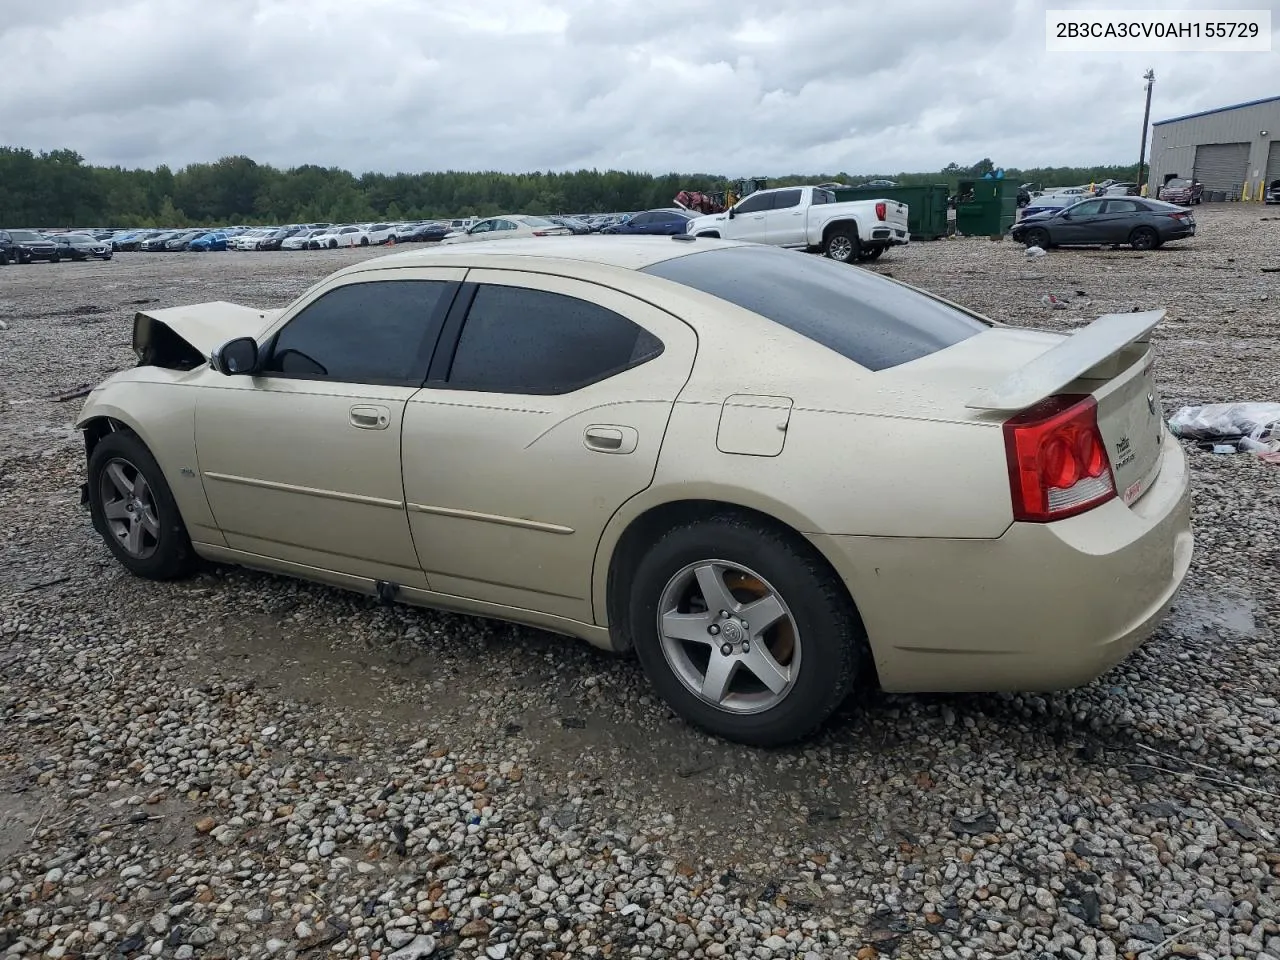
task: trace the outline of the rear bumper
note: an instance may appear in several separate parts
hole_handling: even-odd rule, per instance
[[[909,231],[905,228],[886,226],[878,226],[871,229],[870,242],[874,244],[897,245],[906,245],[910,239]]]
[[[1180,445],[1166,434],[1159,477],[1145,495],[1129,507],[1117,499],[1085,514],[1052,524],[1015,523],[997,540],[965,540],[815,536],[810,539],[832,561],[856,601],[869,635],[881,683],[889,691],[1043,691],[1069,688],[1089,682],[1119,662],[1149,637],[1168,611],[1188,571],[1193,551],[1187,462]]]

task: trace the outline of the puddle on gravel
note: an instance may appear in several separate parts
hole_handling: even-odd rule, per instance
[[[1251,594],[1242,589],[1212,593],[1198,589],[1184,591],[1177,600],[1168,620],[1170,629],[1196,639],[1220,637],[1252,639],[1258,635],[1258,627],[1255,617],[1256,604]]]

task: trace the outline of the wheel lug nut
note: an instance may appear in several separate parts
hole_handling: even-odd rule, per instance
[[[742,652],[745,654],[750,652],[750,643],[744,641],[742,645]]]
[[[720,648],[722,655],[729,656],[732,652],[732,645],[728,643],[724,643]]]
[[[713,636],[720,634],[720,629],[719,625],[712,623],[708,628],[708,633]]]
[[[722,619],[728,619],[729,615],[728,611],[722,610],[719,613],[719,617]]]

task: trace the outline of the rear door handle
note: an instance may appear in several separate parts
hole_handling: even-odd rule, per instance
[[[628,454],[634,451],[638,444],[638,432],[632,427],[616,425],[595,424],[585,427],[583,441],[587,448],[596,452],[612,454]]]
[[[349,411],[349,420],[352,425],[358,428],[379,430],[386,429],[390,422],[389,409],[385,406],[369,404],[359,404],[351,407]]]

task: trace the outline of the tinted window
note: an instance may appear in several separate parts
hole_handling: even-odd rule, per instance
[[[825,204],[833,201],[829,199],[832,195],[826,191],[816,189],[812,191],[812,197],[811,204],[814,205]]]
[[[865,270],[853,269],[823,258],[801,255],[780,249],[753,245],[681,256],[644,268],[643,272],[677,282],[755,312],[814,341],[871,370],[880,370],[934,353],[987,329],[987,325],[969,314]]]
[[[24,242],[37,241],[45,239],[32,231],[12,231],[11,236],[13,240]]]
[[[780,190],[774,194],[772,209],[783,209],[798,206],[801,200],[801,195],[802,191],[799,189]]]
[[[480,285],[467,317],[448,378],[451,386],[475,391],[532,394],[568,393],[660,355],[663,346],[656,337],[624,317],[595,304],[562,294],[516,287]]]
[[[773,194],[765,193],[750,196],[741,202],[736,209],[736,214],[742,214],[765,211],[772,207],[773,199]]]
[[[1142,207],[1134,201],[1126,200],[1111,200],[1107,202],[1107,213],[1133,213],[1142,211]]]
[[[423,339],[438,332],[436,309],[449,286],[443,281],[394,280],[350,284],[331,290],[306,307],[279,332],[264,370],[295,376],[348,382],[401,384],[421,381],[415,375]]]
[[[654,222],[659,219],[657,215],[648,213],[637,215],[628,222],[629,224],[638,226],[648,224]]]
[[[1091,216],[1100,213],[1103,201],[1099,200],[1091,200],[1082,202],[1071,207],[1070,212],[1072,216]]]

